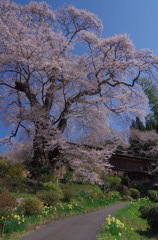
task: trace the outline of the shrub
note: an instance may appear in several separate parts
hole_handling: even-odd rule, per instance
[[[105,199],[109,201],[109,202],[113,202],[118,200],[122,198],[121,197],[120,193],[116,191],[111,191],[113,192],[110,192],[105,195]]]
[[[134,188],[130,188],[129,190],[130,196],[134,199],[136,199],[140,198],[140,194],[139,190],[138,190]]]
[[[6,191],[7,192],[0,193],[0,217],[5,215],[5,213],[7,214],[11,212],[12,212],[12,211],[17,205],[15,196],[14,198],[10,193]]]
[[[8,176],[9,176],[14,179],[19,179],[23,178],[23,174],[24,168],[21,166],[16,166],[11,168],[10,168],[8,172]]]
[[[10,162],[4,159],[0,159],[0,177],[2,177],[6,175],[8,173],[9,169],[11,166]]]
[[[63,197],[63,196],[62,194],[62,198],[60,194],[56,194],[58,193],[52,190],[49,191],[43,190],[37,193],[37,197],[45,204],[43,205],[52,206],[56,204],[56,203],[60,201]]]
[[[11,218],[12,214],[13,213],[15,208],[17,205],[16,198],[12,196],[9,192],[2,192],[4,193],[0,193],[0,217],[1,231],[1,235],[3,235],[4,229],[4,227],[7,222]]]
[[[51,191],[52,191],[57,195],[59,199],[62,199],[64,196],[63,192],[59,185],[50,181],[51,182],[47,182],[43,184],[44,188],[44,190]]]
[[[132,181],[130,181],[130,188],[135,188],[139,190],[141,195],[141,197],[146,197],[148,195],[148,191],[151,190],[155,190],[155,188],[153,184],[149,183],[142,182],[137,180],[138,181],[134,180]]]
[[[113,191],[117,191],[121,184],[121,178],[116,176],[105,176],[104,179],[104,191],[107,192]]]
[[[153,203],[145,206],[141,206],[139,210],[140,210],[141,216],[142,218],[147,219],[147,221],[149,225],[153,232],[157,233],[158,231],[158,226],[157,228],[158,220],[158,203]]]
[[[63,200],[69,202],[70,202],[70,201],[75,195],[75,191],[68,185],[64,184],[60,184],[60,186],[63,192],[64,196]]]
[[[22,205],[24,208],[24,212],[26,215],[30,215],[39,214],[42,212],[43,206],[42,202],[37,198],[35,197],[28,197],[23,201]]]
[[[158,202],[158,191],[156,190],[149,190],[148,193],[149,199],[154,202]]]
[[[92,197],[99,198],[104,198],[104,195],[101,189],[98,185],[93,185],[93,186],[90,192]]]
[[[30,189],[27,183],[26,178],[13,178],[10,176],[6,176],[3,180],[4,184],[3,186],[7,188],[10,192],[28,192]],[[2,182],[1,181],[0,179],[0,186]]]

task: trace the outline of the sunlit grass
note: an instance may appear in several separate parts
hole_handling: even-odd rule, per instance
[[[114,236],[109,232],[112,232],[113,229],[116,230],[114,225],[112,230],[110,229],[112,228],[108,227],[108,222],[106,221],[103,226],[101,234],[99,235],[99,239],[102,240],[114,240],[112,239],[119,240],[117,239],[124,240],[150,240],[157,240],[158,236],[154,236],[154,235],[150,230],[146,220],[142,219],[140,216],[139,207],[145,204],[148,204],[148,200],[141,200],[136,203],[132,204],[131,204],[119,210],[115,213],[115,219],[117,219],[126,226],[122,229],[120,237],[119,235]]]

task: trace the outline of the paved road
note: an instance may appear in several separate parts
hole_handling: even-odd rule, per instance
[[[23,240],[97,240],[96,235],[100,232],[102,223],[106,220],[104,219],[109,215],[107,214],[112,214],[119,209],[123,207],[128,204],[122,203],[120,204],[116,204],[103,209],[77,216],[71,217],[61,220],[52,223],[47,225],[36,231],[28,236],[20,239]]]

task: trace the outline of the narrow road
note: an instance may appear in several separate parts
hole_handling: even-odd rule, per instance
[[[96,235],[100,232],[103,222],[105,222],[105,218],[109,215],[107,214],[112,214],[119,209],[127,205],[127,203],[123,203],[119,204],[116,204],[96,211],[77,216],[71,217],[51,223],[34,232],[28,236],[21,238],[21,240],[97,240]]]

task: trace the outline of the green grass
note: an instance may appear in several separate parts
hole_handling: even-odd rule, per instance
[[[155,236],[150,230],[146,220],[142,219],[140,216],[139,209],[140,207],[148,202],[142,200],[138,202],[127,206],[117,211],[115,215],[114,215],[116,219],[118,219],[125,224],[125,225],[128,230],[129,231],[123,231],[122,234],[121,239],[126,240],[150,240],[158,240],[158,236]]]

